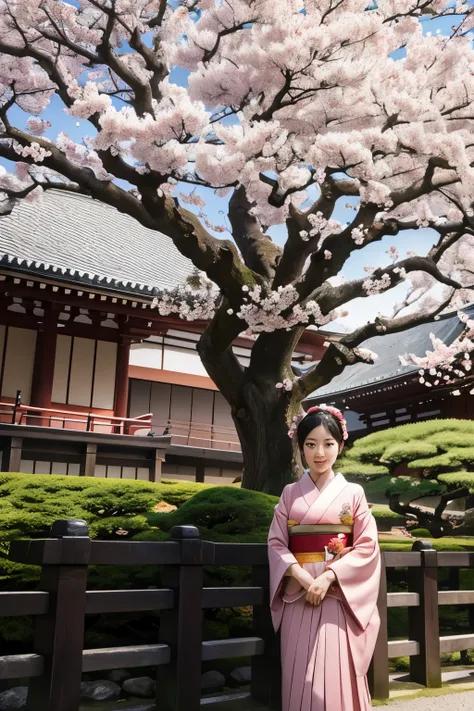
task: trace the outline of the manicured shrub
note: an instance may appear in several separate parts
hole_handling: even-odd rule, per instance
[[[467,509],[473,509],[474,502],[474,420],[443,419],[412,423],[379,431],[355,441],[353,446],[345,449],[340,460],[340,470],[347,475],[362,476],[368,479],[382,476],[379,467],[383,467],[385,475],[390,474],[392,480],[386,491],[387,496],[393,495],[390,501],[392,508],[400,510],[400,501],[405,505],[415,499],[426,496],[442,494],[446,491],[466,487],[472,496],[468,496]],[[418,519],[424,528],[431,526],[435,535],[441,535],[446,528],[446,522],[437,521],[434,514],[426,515],[421,512]],[[466,513],[462,533],[467,534],[474,533],[474,522]],[[392,477],[404,477],[399,485]]]
[[[38,579],[39,569],[14,563],[6,559],[10,541],[19,538],[36,538],[47,537],[52,523],[57,519],[74,518],[86,520],[91,538],[112,539],[129,539],[151,528],[146,516],[161,500],[179,507],[197,492],[207,489],[208,485],[185,482],[164,481],[158,484],[139,481],[9,473],[0,473],[0,589],[10,589],[14,580],[19,585]],[[165,535],[157,532],[158,537]]]
[[[418,528],[410,530],[411,535],[417,538],[423,539],[427,538],[431,538],[432,536],[431,532],[427,529],[423,528]]]

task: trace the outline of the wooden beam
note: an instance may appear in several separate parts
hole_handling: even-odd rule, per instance
[[[149,478],[150,482],[158,483],[161,482],[162,474],[162,465],[165,460],[165,451],[161,449],[156,449],[153,457],[150,464],[149,474]]]
[[[114,416],[123,418],[127,417],[129,387],[128,373],[130,356],[130,351],[131,343],[129,338],[122,334],[118,345],[116,368],[114,410]],[[123,434],[127,434],[124,430]]]
[[[391,658],[403,656],[410,656],[418,655],[420,651],[420,645],[417,641],[411,640],[400,640],[396,641],[388,641],[388,657]]]
[[[412,591],[418,593],[421,606],[408,608],[409,632],[410,638],[419,642],[419,653],[410,658],[410,679],[429,688],[436,688],[441,687],[441,674],[439,628],[438,587],[438,565],[437,552],[433,550],[421,550],[421,567],[417,569],[413,568],[408,570],[408,582]]]
[[[198,483],[204,483],[205,479],[205,466],[203,462],[197,462],[196,466],[196,470],[195,481]]]
[[[455,590],[451,591],[442,591],[438,592],[438,605],[467,605],[474,604],[474,590]]]
[[[23,439],[20,437],[12,437],[9,443],[4,447],[2,458],[2,471],[7,472],[20,472],[22,455]]]
[[[391,608],[396,607],[415,607],[419,606],[419,593],[401,592],[397,592],[395,593],[387,593],[387,607]]]
[[[380,618],[380,627],[373,655],[369,669],[368,678],[369,687],[373,698],[382,701],[389,699],[389,676],[388,653],[387,590],[387,578],[384,557],[382,554],[381,573],[380,582],[377,602],[377,606]]]
[[[450,653],[456,651],[460,651],[473,648],[474,646],[474,634],[466,634],[462,635],[456,635],[444,636],[440,638],[440,649],[442,653]]]
[[[30,404],[35,407],[43,407],[47,409],[51,409],[58,330],[58,308],[48,303],[48,307],[44,309],[44,313],[42,327],[38,330],[32,381],[32,388]],[[31,423],[41,425],[47,424],[47,420],[36,420]]]
[[[88,476],[93,477],[95,474],[95,470],[97,455],[97,444],[89,442],[86,446],[85,452],[81,461],[80,470],[80,476]]]

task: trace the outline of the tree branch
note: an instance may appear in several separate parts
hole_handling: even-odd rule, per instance
[[[298,381],[298,388],[302,399],[314,391],[328,384],[335,377],[341,373],[347,365],[351,365],[364,360],[353,351],[370,338],[377,336],[401,332],[418,325],[430,322],[448,306],[451,299],[451,295],[434,309],[428,312],[412,314],[393,319],[385,319],[377,317],[373,322],[369,322],[363,326],[349,334],[342,336],[338,342],[331,343],[327,349],[321,361],[308,373]]]
[[[290,204],[289,211],[289,216],[286,222],[288,237],[284,247],[283,254],[276,272],[273,288],[291,283],[301,276],[304,267],[308,258],[317,248],[320,238],[319,233],[305,241],[301,238],[301,232],[305,231],[309,234],[312,228],[309,218],[320,211],[324,219],[329,219],[333,212],[337,199],[344,195],[359,195],[358,181],[348,180],[337,180],[329,175],[321,187],[321,193],[319,197],[307,211],[302,212]]]
[[[230,200],[228,216],[232,226],[232,235],[241,252],[246,265],[251,269],[268,279],[273,279],[275,272],[275,268],[281,256],[281,248],[274,244],[269,236],[263,233],[256,218],[250,213],[251,207],[246,195],[245,188],[242,186],[234,191]]]
[[[403,270],[407,273],[415,271],[422,271],[434,277],[438,282],[455,289],[468,288],[441,272],[434,261],[428,257],[413,256],[399,261],[385,268],[376,269],[373,273],[363,278],[347,282],[335,287],[326,282],[311,295],[318,303],[324,315],[356,298],[365,298],[370,295],[364,285],[366,280],[375,279],[380,280],[384,275],[388,275],[390,279],[390,286],[384,292],[390,290],[403,281],[404,277],[399,273]]]
[[[202,361],[209,375],[226,399],[230,402],[235,402],[240,399],[244,377],[245,369],[238,360],[232,349],[232,343],[242,331],[242,322],[237,316],[228,314],[229,302],[225,299],[216,312],[200,339],[197,348]]]
[[[15,140],[22,146],[30,146],[35,143],[52,154],[43,160],[43,165],[78,185],[88,194],[115,208],[120,212],[128,214],[149,229],[159,230],[171,238],[180,252],[191,260],[198,269],[205,271],[209,278],[217,284],[228,298],[236,310],[240,309],[243,284],[252,285],[263,282],[261,276],[247,268],[240,258],[235,246],[231,241],[216,239],[206,231],[196,215],[182,208],[169,196],[159,196],[152,185],[144,186],[141,200],[111,182],[99,180],[90,168],[82,167],[70,162],[54,144],[44,139],[33,137],[9,125],[6,129],[8,138]],[[0,156],[15,162],[22,161],[33,165],[34,161],[29,157],[19,156],[12,146],[0,143]]]

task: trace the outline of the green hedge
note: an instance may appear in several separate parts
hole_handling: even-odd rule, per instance
[[[86,520],[92,537],[113,540],[165,540],[173,526],[185,524],[197,525],[203,540],[241,542],[265,542],[278,498],[261,493],[230,487],[220,487],[182,482],[164,482],[158,485],[144,482],[26,474],[0,474],[0,589],[9,590],[31,589],[38,580],[39,568],[11,563],[7,558],[9,542],[18,537],[46,537],[53,521],[63,518],[78,518]],[[102,615],[87,619],[85,640],[87,648],[152,643],[156,640],[158,614],[130,613],[117,615]],[[91,566],[89,573],[88,588],[93,589],[145,588],[150,585],[161,587],[161,570],[159,566]],[[240,608],[224,611],[205,611],[205,634],[207,639],[250,634],[249,609]],[[0,618],[0,639],[7,654],[12,650],[31,651],[32,620],[27,618]],[[205,585],[244,585],[249,583],[249,568],[234,566],[214,566],[204,568]],[[403,520],[383,505],[375,504],[372,509],[381,530],[403,524]],[[470,549],[469,541],[445,539],[434,542],[437,549]],[[381,544],[386,550],[411,550],[412,540]],[[154,512],[154,507],[162,500],[179,508],[168,513]]]
[[[194,525],[199,529],[201,537],[205,540],[213,541],[244,542],[262,542],[266,541],[275,506],[279,498],[262,493],[233,487],[214,487],[204,491],[200,492],[191,498],[175,511],[170,513],[152,513],[147,515],[150,526],[161,531],[168,531],[175,525]]]
[[[14,580],[20,584],[38,579],[38,568],[16,564],[6,560],[10,541],[21,537],[36,538],[47,537],[51,526],[55,520],[69,518],[83,519],[88,523],[90,537],[113,540],[129,539],[151,528],[146,516],[161,500],[178,507],[196,493],[208,489],[208,485],[184,482],[164,481],[160,484],[129,480],[105,479],[65,476],[0,473],[0,589],[10,588]]]

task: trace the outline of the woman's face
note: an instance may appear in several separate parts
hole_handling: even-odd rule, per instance
[[[309,433],[304,443],[303,450],[304,457],[313,477],[319,477],[332,469],[338,455],[342,449],[343,445],[338,443],[337,441],[323,425],[319,425]]]

